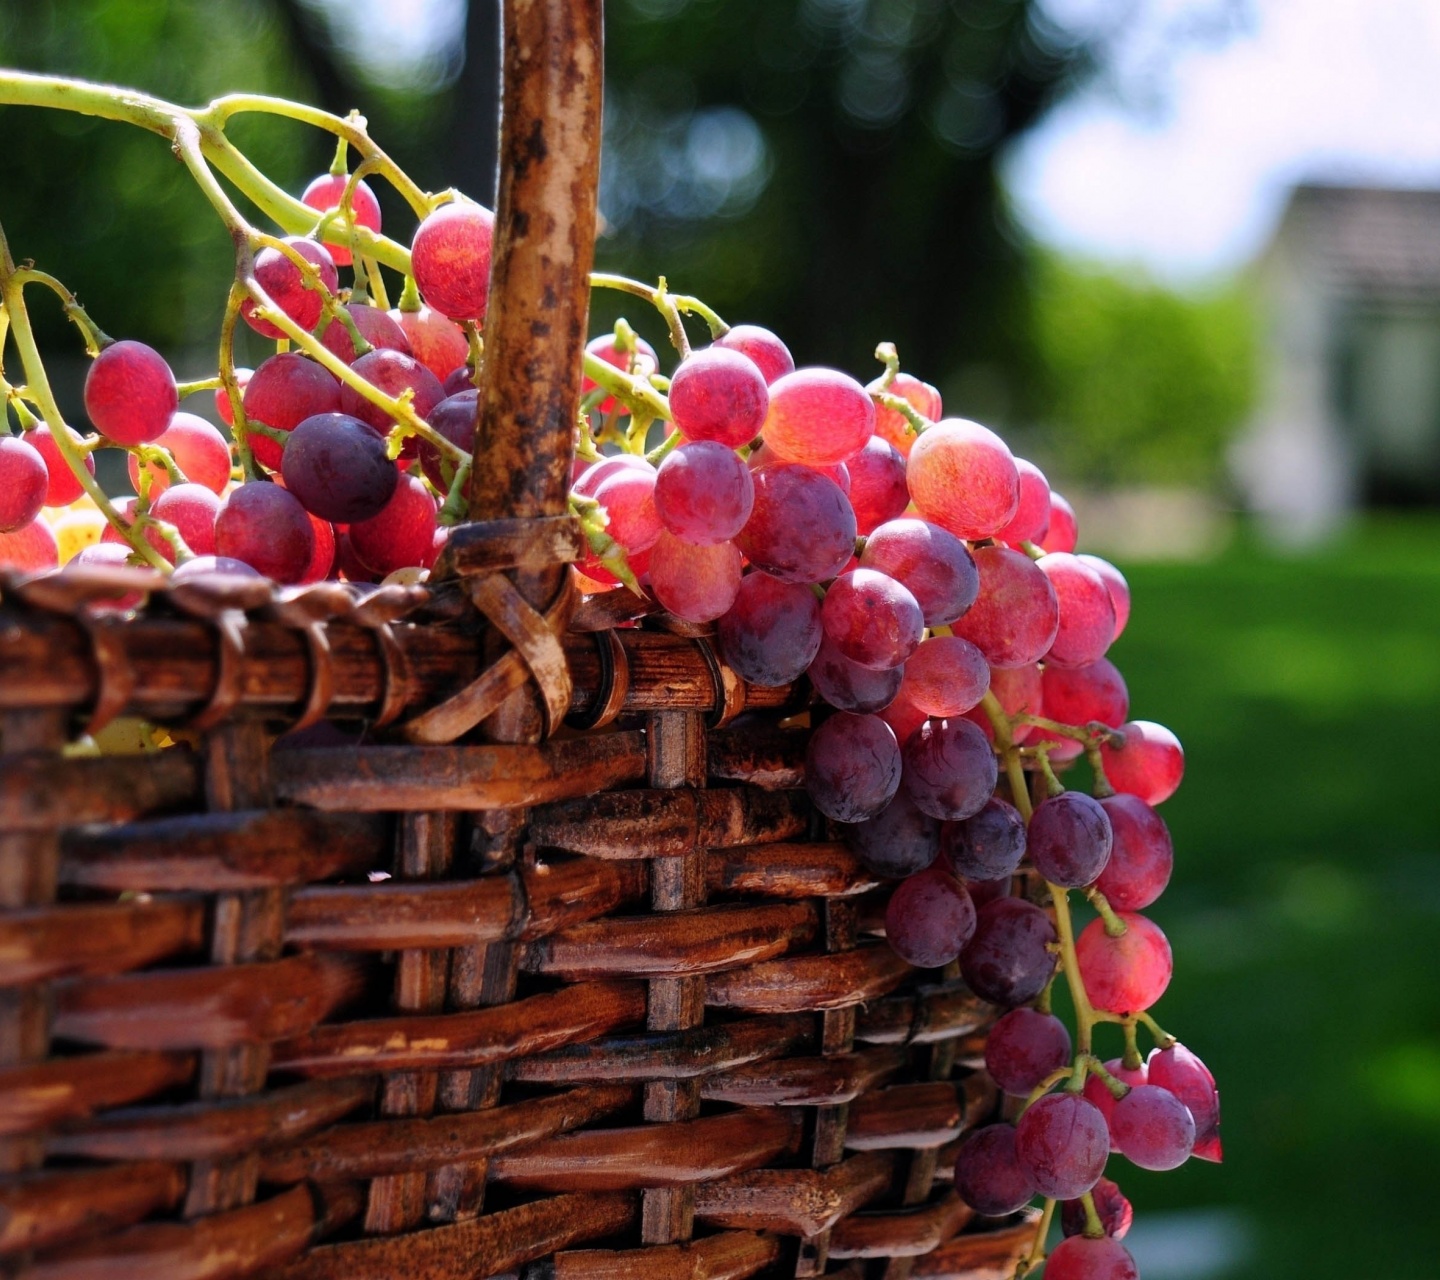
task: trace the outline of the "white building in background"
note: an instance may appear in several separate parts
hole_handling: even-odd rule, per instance
[[[1440,191],[1297,186],[1271,242],[1256,263],[1256,282],[1262,322],[1262,398],[1256,417],[1238,441],[1232,458],[1242,493],[1278,540],[1304,542],[1326,535],[1362,504],[1440,504]]]

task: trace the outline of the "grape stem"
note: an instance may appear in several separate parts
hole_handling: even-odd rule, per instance
[[[1096,1210],[1092,1192],[1087,1190],[1080,1197],[1086,1220],[1083,1234],[1088,1238],[1097,1239],[1105,1237],[1104,1226]]]
[[[689,354],[688,338],[684,338],[684,331],[678,313],[694,314],[700,316],[710,328],[712,338],[722,337],[731,327],[711,308],[693,296],[669,293],[663,276],[656,287],[625,277],[608,273],[592,272],[590,278],[591,288],[604,288],[628,293],[648,301],[662,313],[671,329],[672,341],[676,342],[677,350],[682,349],[675,333],[679,326],[679,337],[685,342],[682,355]]]
[[[1167,1032],[1146,1012],[1141,1011],[1136,1016],[1147,1028],[1151,1033],[1159,1047],[1164,1050],[1174,1047],[1178,1042],[1177,1038]]]
[[[1022,1280],[1044,1262],[1046,1256],[1045,1245],[1051,1226],[1057,1202],[1048,1197],[1045,1201],[1034,1239],[1028,1252],[1018,1261],[1014,1274],[1014,1280]]]

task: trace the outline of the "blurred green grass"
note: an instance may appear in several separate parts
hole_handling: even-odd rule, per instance
[[[1112,1172],[1144,1213],[1201,1206],[1231,1206],[1252,1227],[1255,1249],[1237,1278],[1434,1275],[1434,1248],[1417,1220],[1440,1155],[1440,971],[1435,944],[1440,915],[1440,783],[1433,777],[1433,738],[1440,711],[1440,519],[1369,519],[1332,547],[1300,556],[1277,555],[1244,538],[1210,564],[1124,565],[1135,599],[1133,621],[1110,655],[1128,677],[1133,717],[1160,721],[1175,729],[1187,749],[1187,782],[1161,810],[1174,835],[1178,863],[1171,888],[1149,913],[1167,930],[1177,954],[1176,978],[1154,1014],[1210,1064],[1223,1090],[1225,1165],[1190,1164],[1171,1174],[1144,1174],[1117,1157]]]

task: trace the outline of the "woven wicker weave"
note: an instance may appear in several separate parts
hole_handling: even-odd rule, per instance
[[[508,6],[505,156],[488,360],[526,375],[489,378],[474,507],[427,588],[385,588],[366,596],[334,582],[293,590],[221,578],[170,589],[145,570],[72,573],[0,585],[0,1267],[34,1279],[282,1277],[430,1280],[509,1275],[593,1280],[790,1275],[1005,1277],[1030,1241],[1034,1221],[977,1222],[948,1186],[956,1140],[998,1105],[976,1058],[992,1013],[950,973],[915,973],[874,936],[885,892],[826,830],[800,789],[806,690],[747,688],[693,630],[641,618],[628,592],[581,602],[564,567],[582,548],[563,506],[593,215],[599,7],[553,0]],[[63,756],[65,743],[123,713],[174,726],[178,746],[131,756]],[[591,206],[532,228],[584,169]],[[118,621],[89,607],[132,588],[149,594],[140,613]],[[533,122],[543,121],[552,146],[535,151]]]

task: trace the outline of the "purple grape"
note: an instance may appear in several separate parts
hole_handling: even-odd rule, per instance
[[[1138,1269],[1127,1249],[1111,1237],[1090,1238],[1083,1235],[1073,1235],[1063,1240],[1052,1252],[1046,1262],[1044,1280],[1140,1280]]]
[[[1043,910],[1019,898],[1000,898],[986,904],[978,913],[975,935],[960,957],[962,977],[979,998],[1003,1007],[1013,1007],[1034,1001],[1054,974],[1056,956],[1048,949],[1058,941],[1054,925]]]
[[[887,938],[893,950],[906,962],[921,968],[939,968],[955,959],[973,934],[976,920],[975,908],[964,886],[948,872],[937,866],[911,874],[896,888],[888,903],[885,916]]]
[[[998,776],[996,758],[990,744],[978,727],[965,719],[925,722],[910,738],[904,746],[904,786],[920,810],[944,821],[958,821],[978,812],[992,795]]]
[[[904,667],[898,667],[884,672],[865,667],[846,658],[824,633],[822,627],[820,647],[807,669],[812,685],[825,701],[840,710],[859,713],[875,713],[883,710],[894,701],[903,681]]]
[[[899,518],[880,525],[868,535],[859,565],[888,574],[907,588],[919,603],[927,627],[949,625],[961,617],[976,600],[981,580],[974,559],[962,540],[937,525],[916,518]]]
[[[1094,882],[1110,859],[1113,840],[1112,828],[1106,811],[1096,799],[1081,792],[1069,791],[1045,800],[1036,808],[1030,822],[1027,843],[1031,862],[1046,880],[1066,888],[1077,888]]]
[[[1064,1024],[1056,1017],[1027,1008],[1017,1008],[1003,1015],[989,1031],[985,1051],[985,1064],[991,1076],[1004,1092],[1023,1097],[1039,1086],[1046,1077],[1070,1062],[1072,1040]]]
[[[696,544],[714,544],[734,538],[746,524],[754,505],[754,487],[750,471],[731,447],[709,440],[701,440],[676,447],[663,461],[657,471],[654,499],[660,521],[673,535]]]
[[[282,473],[286,487],[309,512],[326,520],[345,523],[363,522],[379,514],[394,493],[400,474],[387,455],[385,438],[366,423],[342,413],[327,413],[304,419],[289,435],[282,455]]]
[[[865,446],[845,463],[850,479],[850,500],[856,516],[858,531],[861,535],[867,535],[884,523],[899,518],[909,505],[905,458],[893,446],[879,436],[872,436]]]
[[[215,553],[220,556],[243,561],[263,575],[281,583],[297,582],[309,564],[315,548],[315,534],[309,516],[294,495],[275,483],[255,482],[241,485],[228,495],[221,506],[215,524]]]
[[[762,467],[753,473],[755,496],[751,516],[735,541],[751,563],[786,582],[820,583],[839,574],[853,554],[856,531],[855,516],[844,494],[832,480],[808,466],[784,463]]]
[[[881,813],[897,793],[901,775],[901,754],[892,729],[876,716],[836,712],[813,733],[807,750],[805,779],[808,792],[819,811],[836,821],[856,823],[865,821]]]
[[[1016,808],[1003,800],[992,796],[977,813],[961,821],[944,825],[941,836],[941,848],[954,872],[970,880],[996,880],[1013,874],[1024,856],[1026,848],[1026,831],[1024,819]]]
[[[1196,1139],[1193,1153],[1197,1158],[1219,1163],[1223,1157],[1219,1132],[1220,1114],[1219,1092],[1212,1074],[1198,1057],[1182,1045],[1176,1044],[1169,1049],[1153,1051],[1146,1063],[1148,1081],[1174,1093],[1190,1111],[1196,1123]]]
[[[846,827],[844,839],[870,872],[888,878],[905,877],[931,866],[939,846],[941,827],[937,820],[918,810],[902,789],[895,796],[887,807],[872,819]]]
[[[1038,1194],[1034,1179],[1019,1161],[1016,1150],[1016,1129],[1008,1124],[1000,1123],[984,1127],[973,1132],[960,1147],[955,1170],[955,1188],[961,1199],[979,1214],[995,1217],[1004,1216],[1024,1207]]]
[[[717,630],[721,656],[746,682],[763,687],[780,687],[799,678],[819,650],[822,637],[819,602],[809,586],[782,582],[758,570],[742,578],[733,606],[719,620]],[[664,466],[659,471],[663,485]]]
[[[902,585],[887,575],[873,570],[858,568],[836,578],[827,591],[822,611],[822,619],[826,635],[847,658],[864,666],[879,670],[890,670],[903,664],[919,645],[924,633],[923,615],[913,595]]]
[[[1178,1167],[1188,1159],[1195,1144],[1196,1128],[1194,1117],[1182,1101],[1167,1089],[1153,1084],[1146,1084],[1134,1088],[1115,1104],[1109,1121],[1115,1147],[1141,1169],[1165,1171]]]
[[[478,391],[472,387],[451,395],[437,404],[428,415],[427,422],[436,432],[469,453],[474,449]],[[447,494],[456,464],[450,456],[443,457],[437,447],[421,439],[417,444],[417,456],[425,475],[440,493]]]
[[[1016,1155],[1021,1165],[1031,1174],[1041,1195],[1057,1199],[1073,1199],[1092,1189],[1103,1173],[1110,1150],[1110,1136],[1103,1114],[1089,1101],[1076,1093],[1062,1092],[1044,1096],[1026,1110],[1016,1125]]]

